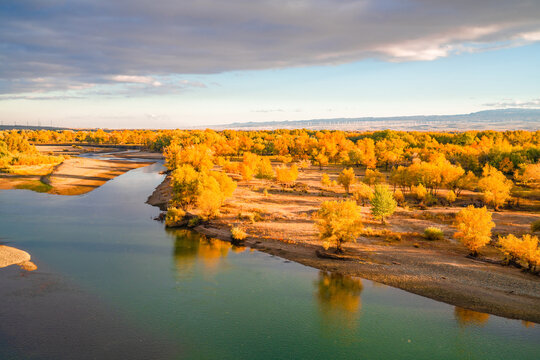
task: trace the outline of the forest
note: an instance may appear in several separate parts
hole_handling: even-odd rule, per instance
[[[369,132],[290,130],[259,131],[167,130],[129,130],[107,131],[99,129],[95,131],[0,131],[0,172],[16,174],[46,173],[70,156],[38,152],[35,145],[56,144],[68,148],[96,145],[131,145],[149,151],[163,153],[168,175],[170,195],[167,201],[166,226],[193,226],[212,221],[229,227],[233,241],[241,242],[249,236],[274,236],[286,242],[297,242],[301,234],[284,231],[281,235],[257,225],[279,217],[272,206],[262,210],[238,203],[247,190],[254,196],[252,204],[279,198],[282,204],[299,205],[302,198],[315,201],[302,212],[285,214],[285,218],[294,222],[294,216],[303,217],[316,232],[321,245],[326,249],[334,248],[337,255],[345,252],[345,244],[355,242],[361,237],[381,238],[388,241],[404,241],[408,238],[415,247],[419,241],[458,240],[474,258],[487,246],[497,251],[502,263],[520,267],[534,273],[540,271],[540,252],[536,232],[540,230],[540,221],[533,215],[539,211],[540,195],[540,131],[407,132],[390,130]],[[493,215],[504,211],[532,215],[528,228],[507,226],[503,231],[494,232]],[[434,219],[433,224],[412,231],[396,230],[387,221],[400,212],[406,221],[408,216]]]

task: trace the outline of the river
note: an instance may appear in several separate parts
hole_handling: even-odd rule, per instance
[[[540,352],[540,325],[472,312],[363,279],[324,272],[260,252],[238,247],[184,230],[165,231],[163,224],[152,219],[160,213],[157,208],[145,204],[146,198],[162,180],[159,163],[123,174],[88,194],[77,196],[60,196],[21,190],[0,191],[0,242],[29,252],[38,269],[30,273],[13,266],[0,270],[0,359],[361,359],[538,359]]]

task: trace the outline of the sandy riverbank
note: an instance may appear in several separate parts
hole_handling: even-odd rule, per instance
[[[13,265],[18,265],[23,269],[28,271],[32,271],[38,268],[30,261],[31,257],[30,254],[22,250],[11,247],[10,246],[0,245],[0,268],[2,268]]]
[[[141,167],[146,166],[152,162],[144,161],[140,162],[124,160],[101,160],[82,157],[71,157],[52,169],[50,173],[46,175],[41,174],[29,175],[0,174],[0,190],[15,189],[26,189],[60,195],[78,195],[90,192],[110,180],[130,170]]]
[[[376,281],[440,301],[471,310],[540,323],[540,276],[523,272],[519,269],[467,258],[467,250],[450,237],[454,230],[451,225],[453,217],[459,209],[439,207],[428,211],[401,209],[393,216],[385,227],[369,219],[369,208],[363,208],[366,217],[365,226],[375,229],[386,229],[404,234],[400,241],[388,241],[384,238],[364,236],[360,237],[357,243],[347,244],[346,249],[349,260],[338,260],[318,257],[315,251],[323,249],[310,216],[323,201],[342,196],[338,190],[326,191],[319,186],[320,173],[314,169],[302,172],[299,180],[304,186],[302,191],[281,191],[279,187],[261,180],[240,183],[233,196],[224,207],[220,217],[194,229],[204,235],[230,241],[230,226],[242,226],[250,236],[246,241],[246,245],[267,253],[323,270],[335,271]],[[528,231],[529,224],[540,216],[533,213],[507,211],[494,214],[495,228],[494,233],[506,234],[510,232],[518,234]],[[164,209],[171,194],[167,180],[153,193],[148,202]],[[444,231],[446,239],[442,241],[426,241],[419,235],[426,226],[436,225]],[[487,247],[482,252],[483,257],[497,260],[500,256],[495,248]],[[269,196],[262,195],[264,187],[268,190]]]

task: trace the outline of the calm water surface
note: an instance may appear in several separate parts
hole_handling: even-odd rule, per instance
[[[261,253],[181,230],[165,231],[162,224],[151,219],[160,212],[143,202],[162,179],[161,165],[155,164],[128,172],[90,193],[74,197],[57,196],[21,190],[0,191],[0,242],[28,251],[39,270],[29,273],[12,266],[0,270],[0,359],[295,359],[540,359],[540,325],[471,312],[369,281],[323,272]]]

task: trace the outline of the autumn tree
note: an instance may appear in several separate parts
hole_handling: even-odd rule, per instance
[[[299,174],[297,166],[294,164],[289,168],[286,166],[280,166],[276,167],[275,171],[276,173],[276,180],[280,183],[286,186],[291,186],[296,180]]]
[[[387,186],[383,185],[375,185],[374,192],[370,202],[372,206],[371,211],[375,219],[380,219],[383,224],[385,223],[385,218],[392,215],[395,211],[397,206],[397,202],[395,200],[392,193]]]
[[[505,237],[499,237],[499,243],[501,250],[506,256],[508,261],[514,262],[521,261],[527,264],[530,271],[534,271],[532,270],[540,265],[540,253],[538,237],[532,235],[526,234],[521,238],[519,238],[511,234]]]
[[[491,239],[491,230],[495,225],[492,221],[492,216],[486,207],[476,208],[471,205],[466,208],[461,210],[456,217],[455,224],[458,230],[454,235],[455,238],[460,240],[469,250],[471,255],[475,257],[478,256],[478,250],[487,244],[488,244]]]
[[[319,236],[323,243],[324,248],[326,249],[335,244],[337,253],[343,253],[343,243],[346,242],[356,241],[356,239],[360,234],[362,227],[362,219],[361,210],[357,204],[351,200],[343,201],[326,201],[322,203],[320,209],[315,213],[314,217],[316,226],[319,232]]]
[[[369,185],[373,185],[378,184],[383,182],[385,178],[383,174],[376,169],[366,169],[365,175],[363,181]]]
[[[353,168],[345,168],[339,175],[337,180],[339,184],[343,186],[347,194],[350,192],[350,186],[354,184],[356,181],[354,170]]]
[[[494,168],[489,165],[486,165],[483,170],[483,177],[479,180],[478,185],[483,192],[483,196],[486,203],[492,204],[497,211],[501,205],[503,205],[510,195],[510,191],[513,185],[513,182],[507,178],[503,173]]]
[[[352,195],[352,198],[359,204],[361,203],[363,207],[368,199],[370,201],[373,196],[373,189],[369,186],[367,184],[361,183],[356,188]]]

